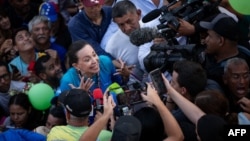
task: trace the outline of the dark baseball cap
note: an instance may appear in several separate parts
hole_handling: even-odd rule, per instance
[[[231,17],[223,13],[220,13],[210,22],[201,21],[200,24],[201,27],[206,29],[215,31],[218,34],[228,39],[233,41],[237,41],[239,37],[239,29],[236,21]]]
[[[74,116],[79,117],[84,117],[89,115],[92,109],[91,103],[91,99],[87,91],[80,89],[70,89],[72,90],[67,90],[62,92],[59,96],[55,96],[51,101],[51,103],[57,105],[57,103],[59,103],[63,104],[66,109]]]
[[[114,126],[113,133],[111,140],[112,141],[131,141],[138,141],[140,139],[141,131],[142,126],[140,121],[136,118],[137,117],[127,115],[125,116],[121,116],[116,122]]]
[[[212,141],[224,141],[224,134],[225,128],[227,124],[227,122],[222,118],[218,116],[214,115],[209,115],[209,114],[201,117],[197,122],[197,132],[201,140]]]

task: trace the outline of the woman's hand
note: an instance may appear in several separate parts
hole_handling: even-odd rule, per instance
[[[72,89],[76,89],[74,88],[78,89],[82,89],[86,91],[90,91],[88,90],[93,86],[94,82],[91,78],[87,78],[85,82],[84,78],[85,79],[84,75],[82,78],[81,76],[81,81],[79,86],[77,87],[72,84],[69,84],[69,85]]]

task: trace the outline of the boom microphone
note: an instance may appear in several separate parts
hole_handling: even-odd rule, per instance
[[[130,42],[135,45],[138,46],[139,46],[146,43],[151,42],[154,38],[161,37],[162,37],[161,33],[167,30],[169,30],[168,28],[159,30],[154,28],[144,27],[146,28],[141,28],[137,29],[130,34]]]
[[[94,105],[96,110],[98,110],[102,112],[103,110],[103,94],[101,89],[99,88],[97,88],[93,90],[93,96],[95,103]]]
[[[156,9],[154,10],[153,10],[143,17],[142,20],[143,23],[146,23],[153,20],[159,16],[161,14],[162,10],[160,9]]]
[[[155,9],[150,12],[143,17],[142,20],[143,23],[146,23],[153,20],[159,16],[160,16],[161,13],[165,11],[168,11],[168,8],[177,3],[179,0],[174,0],[174,1],[165,6],[163,6],[159,9]]]

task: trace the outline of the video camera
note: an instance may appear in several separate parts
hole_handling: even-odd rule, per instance
[[[151,46],[151,51],[144,59],[144,65],[147,72],[154,70],[156,68],[160,68],[163,73],[167,70],[171,72],[174,61],[185,60],[191,60],[195,61],[199,60],[199,55],[203,48],[201,49],[194,44],[183,45],[179,45],[179,44],[176,38],[176,34],[178,29],[180,25],[178,18],[180,18],[192,23],[198,22],[204,18],[208,13],[212,11],[220,4],[221,0],[217,0],[216,2],[210,2],[206,0],[188,0],[180,6],[169,11],[169,7],[170,7],[180,0],[175,0],[169,4],[158,9],[153,10],[143,17],[142,22],[148,22],[156,18],[160,15],[159,19],[160,23],[157,27],[157,29],[166,40],[166,42],[159,44],[155,44]]]
[[[151,51],[144,59],[144,65],[147,72],[149,72],[155,69],[156,68],[160,68],[161,71],[164,72],[167,70],[171,72],[172,71],[172,67],[175,61],[186,60],[193,60],[195,55],[196,55],[195,49],[196,45],[195,44],[181,45],[174,45],[170,46],[165,43],[160,43],[162,44],[155,44],[151,46]]]
[[[171,10],[169,10],[169,6],[170,7],[179,1],[180,0],[174,0],[174,1],[165,6],[161,7],[160,9],[156,9],[150,12],[146,15],[143,17],[142,21],[145,23],[153,20],[159,16],[160,15],[159,19],[160,23],[161,24],[157,25],[157,29],[160,30],[168,28],[173,29],[171,30],[163,30],[166,32],[162,32],[163,38],[164,36],[167,41],[172,40],[173,40],[180,25],[178,18],[184,19],[190,23],[194,23],[201,20],[218,6],[222,0],[218,0],[215,2],[210,2],[207,0],[188,0],[180,6]],[[168,43],[170,45],[176,44],[176,41],[170,41],[172,42]]]

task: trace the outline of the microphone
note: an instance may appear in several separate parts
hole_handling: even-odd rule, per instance
[[[97,88],[93,90],[94,105],[95,109],[101,112],[103,112],[103,93],[101,89],[99,88]]]
[[[145,23],[146,23],[153,20],[159,16],[161,14],[162,10],[160,9],[157,9],[153,10],[147,14],[142,18],[142,22]]]
[[[142,20],[143,23],[146,23],[153,20],[159,16],[160,16],[161,13],[165,11],[168,12],[168,8],[177,3],[179,0],[174,0],[174,1],[165,6],[163,6],[159,9],[155,9],[150,12],[143,17]]]
[[[108,87],[110,92],[114,92],[116,95],[121,94],[125,93],[124,92],[124,91],[120,85],[117,83],[115,82],[113,83]]]
[[[146,27],[144,28],[140,28],[135,30],[131,33],[129,37],[130,37],[130,42],[135,45],[138,46],[139,46],[146,43],[151,42],[153,39],[158,37],[159,38],[163,37],[162,34],[164,32],[171,29],[167,28],[161,29],[160,30],[153,28]]]

